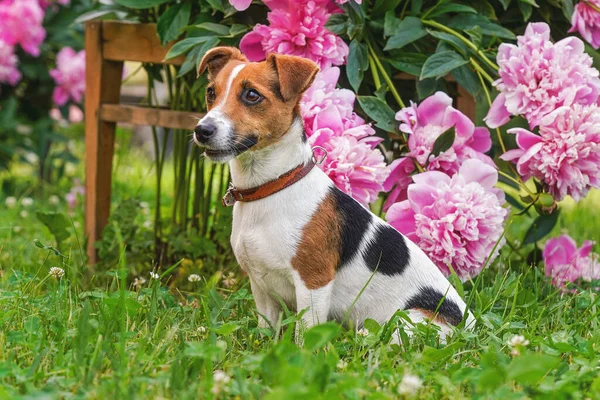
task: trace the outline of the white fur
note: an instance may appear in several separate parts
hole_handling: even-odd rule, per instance
[[[210,110],[203,118],[198,121],[198,125],[210,119],[218,129],[214,137],[205,145],[212,149],[226,149],[230,147],[235,134],[233,124],[230,119],[222,110],[223,106],[226,102],[229,96],[233,82],[239,73],[245,66],[245,64],[241,64],[234,67],[228,80],[225,93],[221,101]],[[232,153],[231,155],[224,156],[214,161],[221,162],[226,162],[235,156]],[[197,145],[203,146],[203,144],[199,143],[194,135],[194,140]]]
[[[417,246],[405,238],[410,254],[410,263],[402,274],[391,276],[372,272],[364,262],[362,255],[377,226],[386,223],[379,218],[375,217],[354,258],[338,270],[333,281],[324,287],[314,290],[309,290],[291,264],[302,235],[303,229],[334,183],[319,169],[315,167],[307,176],[291,186],[266,198],[252,202],[237,202],[234,206],[231,242],[237,259],[241,266],[249,275],[258,310],[261,315],[261,326],[268,325],[262,316],[274,324],[281,309],[279,301],[283,301],[291,310],[307,310],[303,317],[303,323],[308,327],[332,318],[338,321],[356,323],[358,329],[367,317],[382,323],[386,321],[399,309],[403,309],[408,299],[417,293],[421,286],[430,286],[443,293],[464,311],[466,306],[455,290],[437,268]],[[308,161],[312,154],[309,144],[301,140],[303,133],[301,122],[297,120],[279,142],[264,149],[246,152],[229,162],[234,186],[243,189],[253,187],[274,179],[300,164]],[[409,313],[418,322],[423,321],[423,314],[412,309]],[[443,325],[442,330],[443,337],[452,329]]]

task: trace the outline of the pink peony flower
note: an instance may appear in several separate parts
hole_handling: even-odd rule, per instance
[[[569,194],[576,202],[584,197],[591,188],[600,188],[600,109],[597,105],[585,106],[576,104],[570,107],[562,107],[549,114],[540,121],[539,136],[522,128],[511,129],[507,132],[516,134],[518,149],[508,151],[500,157],[505,160],[516,162],[518,171],[526,180],[533,176],[546,185],[548,191],[556,200],[560,200]]]
[[[415,161],[421,165],[425,170],[434,171],[441,171],[451,175],[456,173],[464,161],[473,158],[480,160],[491,166],[495,166],[492,159],[483,153],[490,150],[492,144],[489,131],[484,127],[475,127],[470,119],[452,106],[452,100],[446,93],[438,92],[423,101],[419,106],[414,103],[396,113],[396,120],[400,121],[400,130],[409,134],[408,143],[409,153],[404,157],[396,160],[390,165],[391,173],[384,185],[386,191],[391,191],[384,207],[386,209],[394,203],[406,199],[406,190],[411,181],[410,175],[415,171]],[[436,139],[450,128],[454,128],[456,136],[452,147],[435,157],[430,154]]]
[[[54,78],[56,85],[53,94],[53,100],[57,105],[61,106],[65,104],[70,100],[79,103],[81,102],[85,91],[85,50],[78,52],[69,47],[65,47],[57,54],[57,68],[50,71],[50,75]]]
[[[229,0],[229,3],[238,11],[243,11],[250,7],[252,0]]]
[[[373,128],[357,115],[353,111],[355,99],[354,93],[349,90],[336,88],[340,73],[339,67],[331,67],[318,73],[312,85],[305,93],[300,103],[300,108],[307,136],[310,144],[314,146],[321,146],[328,151],[327,157],[321,167],[341,190],[352,196],[362,204],[366,205],[376,200],[378,193],[383,190],[383,184],[389,172],[382,153],[376,147],[383,139],[374,136],[375,132]]]
[[[494,101],[485,120],[490,128],[496,128],[508,122],[511,115],[523,115],[528,121],[531,128],[538,126],[542,118],[559,107],[580,104],[588,105],[596,102],[600,92],[599,71],[592,67],[592,58],[584,52],[584,44],[579,38],[568,37],[554,44],[550,40],[550,27],[544,23],[530,23],[523,36],[519,36],[517,45],[502,43],[499,48],[497,59],[500,78],[494,84],[500,92]]]
[[[331,66],[344,64],[349,51],[348,47],[343,40],[323,27],[334,10],[331,6],[336,7],[334,3],[329,0],[272,1],[264,1],[271,9],[268,15],[269,26],[257,24],[254,29],[243,37],[240,43],[240,48],[250,61],[260,61],[265,59],[267,53],[276,53],[300,56],[310,59],[318,63],[323,69]]]
[[[14,45],[19,44],[25,52],[34,56],[39,56],[40,52],[40,46],[45,38],[46,33],[42,25],[44,17],[44,12],[37,0],[0,0],[0,34],[0,41],[3,41],[10,45]]]
[[[577,3],[571,20],[572,26],[568,32],[579,32],[582,37],[591,45],[596,49],[600,48],[600,0],[585,0]]]
[[[17,67],[18,63],[18,59],[14,52],[14,47],[0,40],[0,84],[6,83],[12,86],[16,85],[21,79],[21,74]]]
[[[85,188],[78,179],[74,179],[74,184],[70,192],[65,195],[65,199],[70,209],[74,209],[77,204],[79,196],[85,196]]]
[[[328,156],[320,167],[333,181],[337,187],[365,206],[377,200],[378,195],[383,189],[383,183],[387,177],[389,171],[382,153],[378,150],[373,148],[369,143],[350,135],[332,137],[327,143],[321,143],[328,151]]]
[[[503,191],[493,188],[499,178],[495,168],[479,160],[473,159],[464,162],[459,169],[458,173],[451,177],[439,171],[429,171],[413,176],[414,183],[408,187],[408,199],[392,205],[389,209],[386,216],[389,223],[418,245],[432,260],[444,274],[449,275],[451,266],[462,280],[467,280],[479,274],[489,257],[491,262],[497,255],[502,242],[493,253],[496,243],[502,239],[504,221],[508,211],[501,206],[505,203]]]
[[[579,250],[576,243],[570,236],[564,234],[555,238],[549,239],[544,248],[543,255],[546,275],[552,279],[552,283],[556,286],[562,288],[568,283],[573,283],[580,279],[587,281],[600,279],[600,264],[596,255],[590,254],[594,243],[593,241],[585,241]]]

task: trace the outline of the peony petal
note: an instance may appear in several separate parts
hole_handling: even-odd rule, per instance
[[[248,33],[241,39],[239,47],[242,52],[246,57],[249,61],[256,62],[264,60],[266,58],[266,54],[262,46],[262,35],[254,31]]]
[[[485,188],[490,189],[494,187],[498,180],[498,173],[496,169],[476,159],[472,159],[464,161],[459,170],[459,174],[464,177],[466,182],[477,182]]]
[[[415,218],[415,213],[412,209],[408,200],[391,205],[386,214],[386,219],[390,225],[407,236],[416,231]]]
[[[479,152],[484,153],[490,150],[492,145],[491,135],[488,129],[484,127],[477,127],[474,129],[473,140],[469,143],[469,147],[470,147]]]
[[[229,3],[238,11],[243,11],[247,9],[251,5],[252,1],[253,0],[229,0]]]
[[[532,146],[541,142],[542,138],[527,130],[522,128],[515,128],[507,130],[507,132],[512,134],[516,134],[516,140],[517,144],[520,148],[524,150],[528,150]]]
[[[505,124],[510,121],[510,117],[511,115],[508,111],[505,105],[506,98],[504,93],[500,93],[496,98],[492,104],[488,113],[484,120],[488,126],[493,129],[497,128]]]
[[[445,92],[438,91],[433,95],[423,100],[417,109],[417,117],[420,125],[436,125],[441,126],[443,122],[446,109],[452,105],[452,100]]]
[[[418,184],[422,184],[427,185],[434,187],[440,182],[450,183],[451,180],[449,176],[442,172],[438,171],[428,171],[413,176],[413,181]]]
[[[423,208],[432,204],[435,200],[435,195],[438,193],[435,187],[423,184],[414,184],[408,185],[408,199],[410,202],[412,207],[416,213],[420,213]]]

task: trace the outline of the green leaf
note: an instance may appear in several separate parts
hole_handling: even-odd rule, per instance
[[[230,32],[230,28],[227,26],[210,22],[205,22],[200,24],[194,25],[194,28],[202,29],[211,32],[215,33],[219,36],[228,36]]]
[[[483,34],[489,36],[493,36],[504,39],[515,39],[514,33],[507,29],[499,25],[492,22],[487,18],[483,16],[475,14],[459,14],[448,22],[448,26],[454,29],[466,31],[473,28],[478,25],[481,29]]]
[[[429,18],[433,18],[444,14],[451,13],[477,13],[477,11],[471,7],[465,5],[459,4],[448,3],[437,6],[433,11],[431,11],[428,15]]]
[[[363,79],[364,73],[368,68],[369,65],[368,60],[368,53],[367,46],[354,39],[350,44],[346,70],[349,82],[356,93],[358,91]]]
[[[337,35],[341,35],[347,32],[347,16],[344,14],[332,14],[329,18],[325,25],[328,30]]]
[[[456,354],[458,350],[466,344],[462,342],[455,342],[444,347],[439,349],[427,346],[426,345],[421,355],[422,359],[431,362],[439,362],[452,356]]]
[[[517,4],[520,10],[523,17],[523,21],[525,21],[525,22],[529,20],[532,14],[533,9],[532,6],[521,1]]]
[[[568,21],[571,21],[574,10],[573,1],[571,0],[562,0],[561,2],[561,6],[563,13],[563,14]]]
[[[474,71],[467,65],[462,66],[457,68],[452,71],[452,75],[456,80],[458,85],[462,87],[474,98],[478,96],[482,91],[481,83],[478,77]]]
[[[537,383],[553,369],[557,367],[561,360],[557,357],[545,354],[527,354],[516,358],[512,361],[508,367],[508,377],[523,385],[533,385]]]
[[[386,38],[391,36],[398,31],[398,29],[402,21],[400,19],[396,18],[394,11],[390,11],[385,14],[384,23],[384,37],[387,37]]]
[[[392,59],[385,59],[390,64],[396,69],[414,76],[419,76],[421,72],[423,65],[427,59],[426,55],[419,53],[415,53],[404,52],[400,53],[395,53]]]
[[[392,36],[388,40],[384,50],[400,49],[406,45],[415,41],[427,35],[427,31],[422,23],[418,18],[412,17],[405,17],[395,29]]]
[[[380,99],[374,96],[358,96],[357,98],[361,107],[370,119],[376,122],[376,126],[388,132],[396,132],[395,114],[393,110],[384,102]]]
[[[440,135],[435,141],[432,148],[431,154],[435,157],[439,156],[439,154],[446,151],[451,148],[455,140],[456,134],[455,129],[456,128],[452,127]]]
[[[157,33],[163,44],[178,38],[181,33],[181,30],[188,24],[191,11],[191,3],[185,2],[186,3],[176,4],[172,6],[164,13],[160,17],[157,23]]]
[[[420,79],[433,78],[439,79],[460,66],[465,65],[468,61],[464,59],[461,55],[453,51],[442,51],[429,57],[423,66],[421,73]]]
[[[231,321],[230,323],[226,323],[220,326],[219,328],[213,329],[213,333],[214,332],[220,335],[225,336],[229,335],[240,328],[241,327]]]
[[[510,4],[512,0],[499,0],[499,1],[502,5],[505,11],[509,8],[508,7]]]
[[[169,1],[170,0],[114,0],[115,3],[119,5],[135,9],[145,9],[154,7],[160,5]]]
[[[213,38],[214,37],[203,36],[205,37],[199,37],[187,38],[180,41],[175,44],[169,51],[165,57],[165,60],[171,59],[181,55],[185,53],[195,46],[199,44],[204,43]]]
[[[312,327],[304,333],[304,347],[311,351],[314,351],[321,348],[336,337],[340,331],[340,326],[336,323],[332,322],[329,322]]]
[[[526,233],[523,242],[524,246],[526,244],[534,243],[541,239],[550,233],[556,224],[558,220],[559,210],[557,210],[551,214],[547,215],[541,215],[536,218]]]
[[[448,43],[454,48],[458,51],[464,56],[468,55],[468,50],[465,44],[459,39],[455,36],[447,33],[433,30],[428,30],[428,33],[432,36],[440,40]]]
[[[429,79],[417,80],[416,85],[418,99],[421,100],[433,94],[438,88],[438,84],[443,84],[442,80],[438,81],[437,79],[431,78],[427,78]]]
[[[50,212],[42,212],[38,211],[36,214],[37,218],[46,226],[54,237],[57,243],[57,247],[60,248],[62,243],[70,237],[69,231],[71,224],[69,220],[64,213]]]
[[[376,0],[376,1],[371,11],[371,18],[375,18],[388,12],[394,12],[395,8],[399,5],[402,0]]]

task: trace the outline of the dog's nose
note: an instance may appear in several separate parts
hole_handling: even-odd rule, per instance
[[[217,127],[212,123],[207,121],[208,122],[203,122],[196,126],[194,130],[194,134],[197,141],[204,143],[208,141],[217,131]]]

